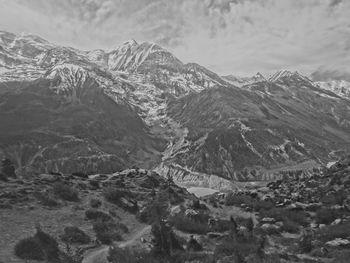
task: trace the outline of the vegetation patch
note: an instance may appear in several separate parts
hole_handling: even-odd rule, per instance
[[[127,232],[128,232],[128,228],[123,224],[119,223],[116,223],[112,221],[95,221],[93,225],[93,230],[95,231],[97,239],[102,243],[105,244],[110,244],[114,241],[119,241],[123,240],[122,235],[123,234]]]
[[[90,206],[93,208],[97,208],[101,206],[102,204],[101,200],[100,199],[96,199],[92,198],[94,199],[90,199]]]
[[[42,249],[39,243],[36,238],[32,237],[31,237],[20,240],[15,246],[15,255],[20,258],[26,260],[38,260],[40,261],[45,259],[44,251]]]
[[[337,238],[345,238],[343,239],[350,237],[350,222],[345,222],[335,225],[331,225],[318,230],[317,234],[316,232],[316,237],[322,241],[326,242]]]
[[[94,209],[90,209],[86,211],[85,212],[86,218],[90,220],[94,220],[105,221],[113,221],[113,218],[108,214],[98,210]]]
[[[68,201],[75,201],[73,202],[79,201],[79,198],[78,191],[67,185],[63,183],[59,182],[53,185],[53,190],[56,195],[62,199]]]
[[[77,227],[75,226],[69,226],[64,228],[64,233],[61,237],[62,241],[73,244],[73,243],[82,244],[87,244],[91,242],[91,240],[89,236],[83,231]]]

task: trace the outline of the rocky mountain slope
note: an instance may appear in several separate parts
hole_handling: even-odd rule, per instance
[[[320,89],[305,77],[297,73],[281,72],[268,81],[254,83],[240,88],[232,87],[220,87],[204,91],[198,94],[192,94],[169,103],[169,115],[188,128],[187,140],[178,151],[172,153],[169,159],[169,166],[176,169],[174,164],[207,174],[217,174],[227,178],[238,180],[260,178],[269,178],[270,174],[269,169],[301,163],[307,160],[316,161],[310,167],[327,162],[332,156],[349,150],[350,143],[349,130],[349,102],[332,92]]]
[[[0,110],[1,130],[1,154],[15,160],[18,171],[60,171],[67,173],[80,171],[90,173],[105,171],[109,172],[135,165],[148,168],[155,168],[161,175],[171,175],[180,182],[215,186],[227,184],[227,180],[268,179],[273,177],[276,169],[298,169],[298,165],[311,169],[334,159],[350,149],[350,126],[349,101],[331,91],[323,89],[304,76],[296,72],[282,71],[267,80],[260,74],[238,82],[231,77],[222,77],[195,63],[184,64],[168,51],[155,44],[129,41],[117,48],[109,51],[100,50],[82,51],[71,48],[56,46],[34,35],[16,35],[6,32],[0,32]]]
[[[333,80],[329,81],[321,81],[315,82],[320,88],[331,91],[334,93],[347,99],[350,99],[350,82],[345,80]]]

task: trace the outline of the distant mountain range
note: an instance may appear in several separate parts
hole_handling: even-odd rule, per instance
[[[250,78],[240,78],[233,75],[223,77],[195,63],[184,64],[172,54],[158,45],[146,42],[140,43],[132,40],[111,51],[98,50],[84,51],[55,45],[33,35],[17,35],[0,30],[0,155],[9,157],[16,162],[17,171],[23,173],[48,171],[97,173],[114,171],[135,165],[147,168],[153,168],[164,175],[171,174],[177,181],[189,184],[221,183],[222,178],[230,180],[267,179],[284,169],[310,169],[333,160],[350,151],[350,84],[345,80],[315,81],[297,72],[280,71],[268,78],[258,74]]]

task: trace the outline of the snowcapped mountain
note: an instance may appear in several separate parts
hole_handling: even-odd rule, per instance
[[[349,99],[350,99],[350,82],[345,80],[333,80],[329,81],[319,81],[314,83],[319,86],[321,89],[328,90],[344,98]]]
[[[298,73],[297,71],[293,72],[286,70],[280,70],[274,74],[268,79],[270,82],[274,82],[276,83],[281,82],[279,83],[286,81],[290,81],[309,82],[311,83],[311,80],[308,78]]]
[[[350,125],[349,102],[331,91],[323,89],[297,72],[280,71],[267,80],[259,73],[251,78],[222,77],[200,65],[193,63],[184,64],[172,54],[158,45],[146,42],[141,43],[131,40],[110,51],[101,50],[83,51],[55,45],[33,35],[16,35],[0,31],[0,123],[4,124],[0,130],[0,155],[12,156],[23,171],[56,171],[71,172],[82,171],[91,173],[103,170],[108,172],[136,165],[147,168],[152,167],[164,175],[170,174],[179,181],[184,181],[194,184],[225,184],[226,180],[239,180],[269,178],[276,170],[307,163],[314,167],[327,162],[336,156],[350,150]]]
[[[265,77],[260,73],[258,72],[257,74],[251,77],[237,77],[233,75],[229,75],[221,77],[230,83],[238,87],[243,87],[241,86],[249,85],[254,83],[267,81]]]

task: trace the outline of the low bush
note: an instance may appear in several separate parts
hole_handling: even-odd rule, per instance
[[[286,218],[283,221],[283,225],[281,229],[282,231],[292,233],[298,233],[299,231],[299,225],[296,223]]]
[[[323,204],[327,206],[336,205],[343,205],[343,202],[346,198],[346,194],[342,191],[338,191],[338,192],[322,196],[320,200]]]
[[[30,237],[20,240],[15,246],[15,255],[20,258],[26,260],[38,260],[40,261],[45,259],[45,257],[44,252],[40,246],[40,245],[34,237]]]
[[[225,204],[228,206],[240,206],[241,204],[245,204],[249,206],[252,206],[253,202],[253,198],[251,196],[247,195],[237,195],[233,193],[228,193],[225,199]]]
[[[283,208],[273,208],[269,210],[261,210],[260,213],[262,217],[269,217],[274,218],[278,221],[282,221],[285,224],[289,224],[288,220],[289,221],[293,222],[299,225],[306,226],[308,223],[307,213],[303,211],[293,211]]]
[[[127,263],[163,263],[162,259],[158,259],[155,257],[150,253],[146,251],[125,249],[120,248],[116,247],[114,247],[109,250],[109,254],[107,258],[109,263],[122,263],[120,262]]]
[[[348,263],[349,261],[350,255],[350,251],[337,251],[335,255],[333,256],[335,256],[334,260],[331,261],[331,263]]]
[[[350,235],[350,222],[345,222],[335,225],[331,225],[324,228],[318,230],[316,234],[316,237],[321,240],[325,242],[328,241],[338,238],[348,238]]]
[[[28,260],[41,260],[39,261],[45,260],[46,262],[59,263],[61,251],[59,249],[57,241],[52,237],[48,234],[44,232],[38,227],[36,234],[32,237],[20,240],[15,246],[15,255],[23,259]]]
[[[210,231],[217,232],[223,233],[222,232],[233,230],[232,229],[236,226],[229,220],[225,220],[219,219],[221,220],[216,221],[214,225],[210,227]]]
[[[196,221],[187,217],[184,214],[180,213],[170,218],[170,222],[175,228],[179,230],[187,233],[200,234],[205,234],[209,232],[210,230],[206,220],[205,222],[202,221]]]
[[[36,198],[39,200],[42,205],[50,207],[55,207],[59,205],[59,203],[55,197],[50,193],[43,193],[39,192],[35,194]]]
[[[329,224],[333,222],[336,219],[342,216],[342,215],[341,211],[336,210],[327,208],[322,208],[318,210],[317,210],[315,215],[315,219],[316,223],[321,224]]]
[[[61,237],[62,241],[69,243],[86,244],[90,243],[91,240],[89,236],[76,226],[68,226],[70,227],[65,227],[64,232],[64,233]]]
[[[0,173],[0,181],[2,181],[7,182],[8,180],[8,179],[7,175]]]
[[[312,237],[310,234],[304,234],[300,239],[298,243],[299,245],[299,249],[300,249],[302,253],[310,253],[313,248],[312,241],[313,238]]]
[[[98,210],[94,209],[90,209],[86,211],[85,212],[86,218],[90,220],[110,221],[113,221],[113,218],[108,214]]]
[[[275,207],[273,202],[271,201],[255,200],[252,205],[254,210],[257,211],[259,211],[263,209],[265,210],[269,210]]]
[[[90,199],[90,205],[92,208],[96,208],[100,207],[102,203],[101,200],[97,199]]]
[[[243,259],[245,256],[256,254],[259,246],[255,241],[251,240],[239,240],[229,237],[227,237],[222,240],[220,244],[217,245],[215,249],[214,254],[216,258],[221,258],[226,256],[230,256],[234,255],[236,257],[236,261],[232,261],[235,262],[245,262],[243,261],[238,261]]]
[[[34,237],[38,242],[43,250],[47,261],[52,262],[57,261],[59,258],[60,252],[57,241],[51,236],[48,234],[44,232],[39,228],[38,228],[36,233]]]
[[[119,189],[111,188],[106,188],[105,190],[104,188],[103,194],[106,200],[111,203],[119,205],[120,204],[120,200],[121,198],[127,196],[129,193],[127,191]]]
[[[122,239],[122,234],[126,232],[128,230],[126,226],[122,224],[113,222],[114,221],[96,221],[93,225],[93,230],[95,231],[97,239],[102,243],[105,244],[110,244],[114,241],[121,241]]]
[[[54,193],[62,199],[68,201],[77,201],[79,200],[78,191],[63,183],[59,182],[53,185],[53,189]]]
[[[89,180],[89,182],[90,186],[94,188],[94,189],[98,189],[100,186],[100,185],[99,181],[95,180]]]

